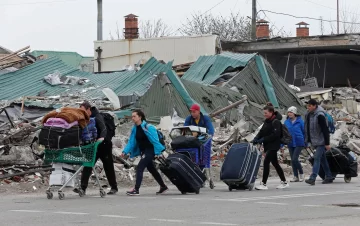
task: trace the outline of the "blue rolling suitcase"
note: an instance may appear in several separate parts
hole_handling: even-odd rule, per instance
[[[221,180],[228,185],[230,192],[234,189],[240,190],[241,189],[248,189],[251,191],[254,187],[256,178],[260,167],[261,159],[261,153],[257,147],[251,144],[247,143],[239,143],[237,144],[233,144],[230,149],[223,164],[220,175]]]

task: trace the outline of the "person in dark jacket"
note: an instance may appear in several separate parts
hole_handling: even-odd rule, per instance
[[[207,133],[213,136],[215,131],[210,117],[206,115],[203,115],[200,110],[201,110],[199,105],[197,104],[193,104],[190,109],[191,113],[191,115],[187,117],[185,121],[184,126],[196,126],[203,127],[207,129]]]
[[[268,188],[266,184],[270,171],[270,162],[274,166],[281,180],[281,184],[276,189],[283,189],[289,187],[289,185],[286,180],[283,170],[279,164],[277,156],[277,152],[280,148],[281,144],[281,140],[282,126],[281,122],[282,116],[277,112],[275,112],[274,108],[271,103],[268,103],[266,107],[264,107],[264,111],[265,121],[262,127],[257,135],[253,140],[253,144],[263,144],[266,155],[264,162],[264,166],[263,177],[262,181],[259,186],[256,186],[255,189],[260,190],[267,190]]]
[[[330,142],[330,134],[325,110],[321,107],[315,99],[310,99],[307,103],[308,112],[305,117],[305,142],[309,144],[316,149],[314,156],[314,161],[312,174],[311,174],[309,179],[305,180],[306,184],[315,185],[316,178],[318,175],[321,166],[325,173],[325,178],[322,184],[328,184],[333,182],[333,178],[330,169],[325,153],[331,149]]]
[[[289,133],[291,134],[292,140],[288,145],[287,144],[290,154],[291,160],[294,178],[290,181],[293,182],[303,182],[304,180],[304,176],[302,167],[299,158],[301,151],[305,148],[304,122],[301,117],[301,116],[297,114],[297,108],[293,106],[288,109],[288,117],[284,124],[288,129]]]
[[[118,190],[115,172],[113,160],[112,149],[112,141],[106,138],[107,132],[106,125],[103,116],[101,115],[96,107],[92,107],[89,102],[85,101],[80,106],[80,108],[86,111],[90,116],[95,118],[96,127],[97,131],[97,141],[101,141],[101,143],[98,147],[96,158],[95,162],[100,158],[103,164],[104,170],[109,184],[112,189],[107,193],[110,195],[117,194]],[[80,187],[85,194],[88,184],[88,182],[92,172],[92,167],[84,167],[82,174]],[[74,191],[78,193],[80,189],[74,189]]]
[[[156,168],[153,161],[156,156],[160,156],[165,147],[160,143],[158,135],[157,130],[155,126],[151,125],[146,122],[145,114],[140,110],[134,110],[132,114],[132,120],[134,123],[131,133],[130,138],[122,154],[122,158],[123,157],[130,154],[130,157],[135,157],[140,155],[141,159],[137,167],[136,172],[136,181],[135,188],[125,194],[132,196],[138,196],[143,177],[143,173],[146,167],[160,186],[160,190],[155,194],[161,194],[165,193],[168,189]]]

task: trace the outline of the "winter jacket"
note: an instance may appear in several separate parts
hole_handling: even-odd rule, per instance
[[[90,120],[86,127],[83,129],[82,136],[82,140],[84,143],[89,142],[91,142],[97,140],[97,132],[95,118],[90,118]]]
[[[165,148],[160,142],[159,139],[158,133],[156,127],[152,125],[147,123],[146,121],[143,121],[141,125],[141,126],[153,147],[154,147],[154,154],[156,155],[160,155]],[[136,132],[137,128],[135,124],[132,129],[130,137],[128,142],[123,152],[125,155],[130,154],[130,157],[134,157],[138,156],[142,153],[141,152],[137,143],[136,136]]]
[[[97,139],[102,138],[106,139],[107,132],[106,125],[103,117],[100,113],[96,107],[92,107],[91,110],[92,114],[91,115],[92,118],[95,118],[96,127],[97,131]]]
[[[328,145],[330,144],[330,135],[329,130],[327,124],[326,113],[324,109],[320,106],[318,106],[316,110],[313,112],[308,112],[305,116],[305,142],[310,144],[315,147],[319,146]]]
[[[281,121],[282,117],[281,114],[277,113],[272,118],[268,119],[266,119],[262,127],[257,135],[254,140],[263,140],[264,150],[266,151],[275,150],[279,150],[281,146],[281,139],[282,125],[280,119]]]
[[[196,124],[195,120],[191,115],[187,117],[185,121],[184,126],[196,126],[203,127],[207,129],[207,133],[213,136],[215,131],[210,117],[202,114],[203,113],[199,113],[201,114],[200,119],[198,124]]]
[[[289,118],[286,120],[284,124],[288,129],[292,137],[292,141],[288,144],[288,147],[305,147],[304,122],[301,117],[302,116],[298,116],[295,120],[294,124],[290,118]]]

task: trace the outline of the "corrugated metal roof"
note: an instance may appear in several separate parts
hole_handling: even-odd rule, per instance
[[[24,96],[36,96],[40,91],[47,90],[46,94],[47,96],[60,94],[70,90],[71,92],[78,91],[82,91],[83,89],[94,85],[98,88],[103,88],[107,87],[115,90],[126,80],[134,75],[134,71],[119,72],[106,74],[93,74],[81,71],[65,64],[63,61],[56,57],[52,57],[44,60],[40,60],[20,70],[1,75],[0,76],[0,99],[5,100],[12,100]],[[82,77],[86,77],[90,80],[90,84],[83,85],[65,86],[58,85],[53,87],[44,81],[44,77],[49,74],[59,71],[62,75]],[[95,97],[104,97],[100,89],[87,91],[86,96],[94,98]]]
[[[251,60],[245,68],[235,76],[227,82],[224,86],[228,88],[235,87],[242,93],[246,95],[250,101],[254,102],[258,104],[264,104],[269,101],[268,97],[265,90],[261,77],[261,75],[256,64],[255,60]],[[272,84],[274,88],[275,94],[278,100],[280,107],[286,109],[291,106],[297,106],[301,114],[305,113],[305,108],[303,107],[301,102],[294,92],[289,87],[285,81],[277,75],[275,71],[271,67],[269,63],[264,59],[266,69],[270,78]]]
[[[81,64],[91,64],[93,60],[93,57],[85,57],[76,52],[55,51],[54,51],[49,51],[35,50],[30,53],[36,57],[40,57],[38,56],[43,55],[49,57],[57,57],[61,59],[64,63],[70,66],[72,66],[76,68],[81,68]]]
[[[221,53],[223,54],[212,56],[201,56],[189,69],[182,77],[182,79],[191,81],[206,85],[210,85],[216,80],[221,77],[221,76],[227,69],[232,68],[245,67],[250,60],[256,55],[256,53],[252,54],[239,54],[227,52]]]
[[[147,116],[152,118],[172,115],[174,108],[179,116],[184,118],[189,115],[189,107],[185,100],[188,97],[183,96],[183,92],[178,90],[176,84],[173,84],[168,77],[170,75],[159,75],[153,82],[149,90],[138,100],[137,106],[143,109]],[[239,93],[226,88],[205,86],[206,85],[200,85],[196,83],[182,80],[182,85],[193,100],[202,106],[209,113],[227,106],[241,99],[242,95]],[[227,112],[226,117],[229,121],[234,122],[238,120],[238,112],[236,108]]]
[[[188,81],[183,80],[183,83],[192,98],[203,107],[209,113],[210,113],[223,108],[235,102],[240,100],[243,95],[238,92],[222,87],[216,87],[210,86],[200,85],[194,82]],[[227,119],[231,122],[236,122],[238,119],[239,113],[238,115],[238,110],[235,108],[225,113]],[[188,114],[188,110],[186,113]]]
[[[159,62],[156,58],[152,57],[152,58],[148,60],[138,72],[136,72],[134,76],[131,76],[127,78],[122,83],[119,87],[114,90],[114,92],[121,96],[129,96],[135,94],[141,96],[149,89],[153,81],[157,74],[160,74],[161,72],[165,72],[170,68],[172,67],[172,61],[167,64],[163,64]]]
[[[169,80],[166,75],[161,75],[154,79],[150,88],[138,101],[137,106],[141,108],[145,113],[147,117],[158,117],[172,115],[174,108],[180,117],[185,117],[189,112],[188,108],[186,104],[180,94],[172,84]]]

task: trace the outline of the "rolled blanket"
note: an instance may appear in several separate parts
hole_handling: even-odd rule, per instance
[[[43,117],[42,124],[45,124],[49,118],[61,118],[65,120],[66,122],[71,123],[78,121],[78,123],[81,128],[85,128],[85,127],[89,122],[90,118],[88,114],[83,110],[79,108],[72,108],[66,107],[59,110],[52,111]]]
[[[49,118],[44,125],[44,126],[53,127],[58,127],[68,129],[74,126],[76,126],[78,125],[78,121],[77,121],[70,123],[69,123],[65,120],[61,118]]]

